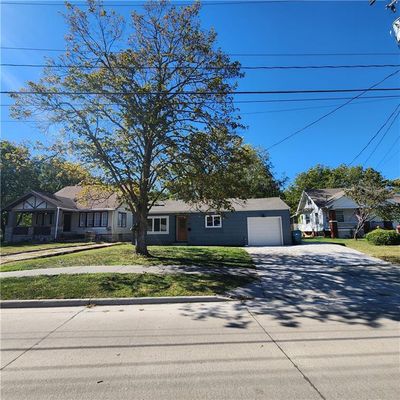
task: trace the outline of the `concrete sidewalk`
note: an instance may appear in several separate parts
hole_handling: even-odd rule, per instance
[[[0,257],[0,265],[8,263],[27,260],[31,259],[48,257],[66,254],[72,253],[79,252],[92,249],[96,249],[113,246],[121,243],[117,242],[115,243],[83,244],[83,245],[53,248],[34,251],[20,252],[15,254],[5,255]]]
[[[172,265],[147,266],[139,265],[115,265],[113,266],[84,266],[35,269],[4,272],[0,272],[0,278],[17,277],[27,277],[44,275],[51,276],[63,274],[69,275],[78,274],[107,273],[133,273],[172,274],[177,274],[181,273],[198,275],[203,274],[217,274],[224,275],[247,276],[257,276],[256,270],[247,268],[217,267],[192,266]]]

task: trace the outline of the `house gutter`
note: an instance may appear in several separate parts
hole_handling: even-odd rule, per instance
[[[58,228],[59,219],[60,207],[57,207],[56,223],[55,228],[54,240],[58,239],[57,238]]]

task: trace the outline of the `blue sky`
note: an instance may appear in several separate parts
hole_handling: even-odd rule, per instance
[[[351,1],[299,1],[259,3],[219,4],[214,0],[202,8],[201,17],[204,28],[214,27],[218,34],[218,44],[228,53],[298,54],[294,56],[236,56],[243,66],[292,65],[400,64],[400,52],[390,32],[391,22],[400,15],[385,10],[385,2],[377,2],[374,7],[370,7],[367,0]],[[358,100],[296,136],[269,151],[278,176],[286,175],[290,178],[318,163],[333,166],[349,162],[363,148],[400,102],[400,92],[374,92],[366,96],[392,95],[398,98]],[[347,100],[313,100],[299,102],[289,101],[238,103],[244,123],[248,127],[242,134],[247,142],[265,149],[338,106]],[[397,69],[395,68],[369,68],[365,69],[282,70],[266,70],[246,71],[246,76],[239,82],[239,90],[261,91],[266,90],[342,89],[367,88]],[[60,13],[64,6],[40,6],[32,5],[1,4],[1,47],[28,47],[54,49],[63,49],[66,27]],[[366,164],[365,161],[383,136],[385,130],[370,144],[355,164],[374,167],[390,178],[400,177],[399,153],[400,141],[395,139],[400,135],[400,117],[385,136]],[[10,122],[7,106],[1,106],[1,138],[18,142],[47,139],[32,123]],[[36,80],[40,75],[40,69],[28,68],[2,67],[1,76],[2,90],[19,90],[26,80]],[[58,52],[1,49],[1,63],[20,63],[41,64],[46,56],[55,57]],[[257,101],[352,97],[358,93],[309,95],[237,95],[237,101]],[[369,55],[357,56],[344,55],[318,56],[314,53],[392,53],[378,56]],[[400,87],[400,73],[383,83],[381,87]],[[130,7],[117,7],[118,12],[127,15]],[[2,94],[1,104],[10,104],[11,100]],[[115,0],[119,5],[124,1]],[[39,3],[52,3],[43,0]]]

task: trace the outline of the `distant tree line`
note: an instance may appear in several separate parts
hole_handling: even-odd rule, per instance
[[[65,186],[80,184],[85,181],[88,181],[91,176],[89,172],[79,164],[74,162],[68,161],[63,156],[56,156],[34,155],[28,146],[21,144],[16,144],[3,139],[0,143],[1,194],[1,209],[18,198],[26,193],[30,190],[35,190],[53,193]]]

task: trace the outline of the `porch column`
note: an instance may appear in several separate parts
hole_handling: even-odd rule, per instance
[[[57,240],[58,233],[60,220],[60,209],[58,206],[57,209],[55,219],[54,236],[54,240]]]
[[[338,227],[336,218],[336,214],[335,210],[329,210],[329,224],[331,236],[331,238],[337,238],[338,236]]]
[[[7,224],[5,227],[4,238],[5,242],[10,242],[12,241],[13,229],[16,225],[16,212],[14,211],[9,211],[8,213]]]

